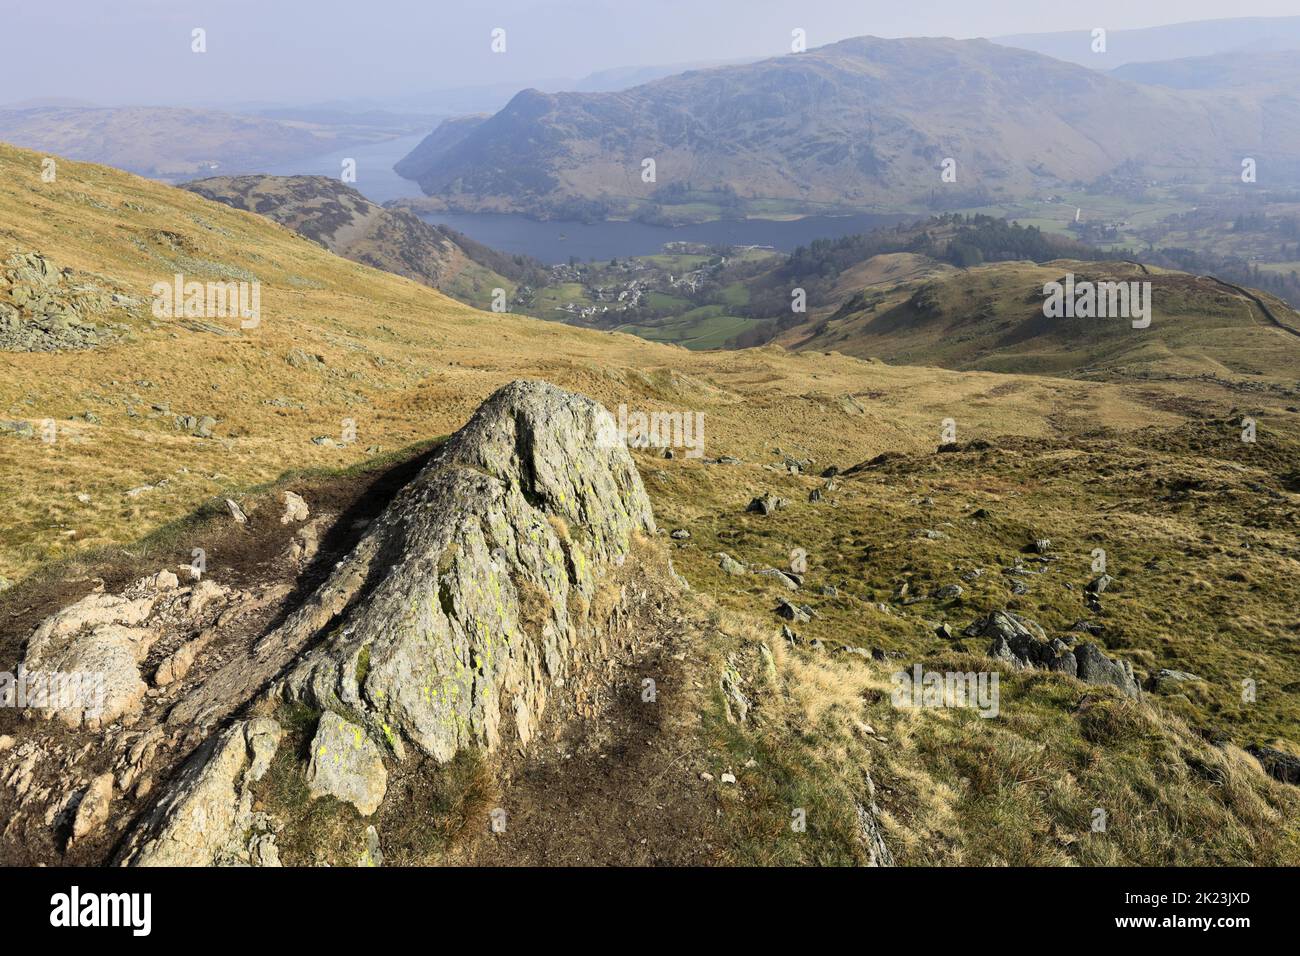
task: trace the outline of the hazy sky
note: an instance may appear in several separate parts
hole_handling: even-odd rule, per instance
[[[1141,0],[739,0],[237,0],[0,0],[0,103],[47,97],[73,97],[104,103],[211,104],[253,100],[303,102],[363,98],[496,83],[523,84],[615,67],[736,58],[788,52],[790,30],[805,28],[810,47],[855,35],[964,37],[1102,27],[1113,30],[1220,17],[1296,15],[1297,0]],[[506,29],[506,53],[492,54],[489,35],[496,26]],[[208,53],[191,53],[191,29],[206,29]]]

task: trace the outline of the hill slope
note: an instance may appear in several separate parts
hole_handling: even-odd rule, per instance
[[[1295,387],[1295,369],[1300,366],[1300,334],[1277,327],[1256,301],[1217,280],[1119,262],[1083,262],[1064,260],[1038,264],[1023,262],[999,263],[906,282],[878,281],[847,298],[837,310],[787,332],[777,340],[791,347],[838,350],[852,355],[879,357],[889,362],[1006,372],[1117,377],[1160,375],[1210,375],[1291,389]],[[1125,318],[1047,317],[1044,313],[1044,285],[1063,281],[1069,273],[1079,282],[1151,282],[1151,326],[1138,329]],[[1300,331],[1300,318],[1281,302],[1266,296],[1270,312]]]
[[[430,195],[454,209],[522,212],[544,216],[602,215],[701,216],[746,212],[979,205],[1078,181],[1089,182],[1127,163],[1203,181],[1224,179],[1239,168],[1241,156],[1266,152],[1278,177],[1299,175],[1300,126],[1294,102],[1278,117],[1244,93],[1202,94],[1139,86],[1043,56],[978,40],[863,38],[757,63],[695,71],[615,93],[595,94],[522,92],[493,117],[455,135],[437,133],[400,167]],[[943,159],[956,159],[956,182],[941,181]],[[654,182],[641,178],[645,157],[656,162]]]
[[[1249,53],[1300,49],[1300,17],[1249,17],[1201,20],[1137,29],[1107,31],[1107,51],[1103,54],[1093,53],[1091,30],[1004,36],[995,38],[996,42],[1033,51],[1062,60],[1100,69],[1109,69],[1131,63],[1141,63],[1242,52]]]

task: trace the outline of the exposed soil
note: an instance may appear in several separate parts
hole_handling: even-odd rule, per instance
[[[697,686],[690,675],[698,672],[690,652],[696,627],[666,614],[657,623],[662,638],[623,668],[598,718],[570,723],[559,741],[538,749],[522,760],[501,796],[505,827],[502,832],[491,832],[487,821],[469,849],[467,863],[486,866],[653,865],[716,865],[726,860],[719,833],[716,791],[699,777],[698,738],[692,725],[699,711]],[[656,701],[643,701],[644,679],[655,681]]]

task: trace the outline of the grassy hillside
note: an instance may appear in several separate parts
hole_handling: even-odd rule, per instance
[[[1300,797],[1239,748],[1259,741],[1294,750],[1300,701],[1292,679],[1300,562],[1295,540],[1300,419],[1276,393],[1240,390],[1242,378],[1093,381],[900,366],[808,349],[701,352],[464,306],[423,285],[342,259],[263,218],[106,168],[64,161],[55,184],[40,181],[40,155],[0,145],[0,254],[54,264],[0,270],[0,298],[35,328],[29,287],[80,305],[68,327],[98,327],[93,348],[0,352],[0,573],[15,584],[0,596],[0,667],[11,668],[32,628],[47,614],[97,587],[188,563],[193,547],[206,549],[209,579],[249,588],[299,585],[277,557],[294,531],[277,522],[280,490],[299,491],[316,512],[342,515],[329,533],[340,547],[436,438],[457,429],[491,390],[516,377],[542,378],[630,409],[703,412],[705,457],[635,452],[664,540],[692,591],[664,613],[690,636],[671,682],[673,759],[652,765],[658,788],[672,790],[664,833],[680,805],[718,829],[718,862],[853,863],[865,860],[856,807],[876,802],[898,863],[1290,863],[1300,862]],[[1146,679],[1161,668],[1188,670],[1201,680],[1135,699],[1055,673],[1010,670],[985,656],[987,641],[959,636],[970,621],[1008,608],[1067,638],[1078,619],[1102,626],[1092,638]],[[528,781],[455,765],[433,769],[403,822],[381,822],[389,859],[417,863],[478,859],[465,814],[520,793]],[[593,751],[588,780],[620,782],[565,792],[560,810],[537,793],[537,826],[561,837],[577,818],[608,829],[609,862],[638,859],[608,802],[638,802],[627,752]],[[916,662],[944,670],[997,670],[1004,680],[1000,718],[988,721],[967,710],[891,708],[889,675]],[[261,281],[261,324],[249,329],[230,319],[154,319],[150,288],[178,272],[197,279]],[[0,789],[5,859],[97,863],[110,853],[112,834],[66,849],[9,785]],[[291,798],[283,797],[286,860],[313,863],[314,840],[351,848],[366,821]],[[59,727],[2,709],[0,732],[61,754],[43,766],[87,780],[101,752]],[[727,575],[716,553],[724,550],[752,571],[789,566],[795,548],[806,550],[808,573],[798,594],[768,574]],[[1082,595],[1096,547],[1108,550],[1115,582],[1093,611]],[[785,596],[818,612],[786,641],[773,608]],[[750,499],[769,490],[788,502],[766,518],[746,511]],[[729,686],[753,703],[747,720],[728,719]],[[220,499],[231,496],[253,517],[248,529],[234,525]],[[1053,539],[1042,564],[1021,554],[1032,537]],[[136,814],[150,798],[120,794],[114,812]],[[1240,415],[1259,419],[1258,442],[1239,441]],[[939,452],[945,419],[954,420],[959,444]],[[1095,807],[1109,811],[1108,832],[1090,832]],[[807,831],[791,831],[791,808],[807,810]],[[1258,700],[1242,701],[1244,678],[1257,682]],[[846,472],[834,480],[812,477],[833,464]]]
[[[1300,365],[1300,336],[1274,326],[1257,303],[1213,279],[1119,262],[1084,262],[1060,260],[1047,263],[1000,263],[942,275],[893,281],[884,275],[851,296],[834,312],[787,332],[779,341],[792,347],[839,350],[849,354],[878,357],[893,363],[1053,375],[1204,375],[1296,385],[1295,371]],[[1152,292],[1151,327],[1137,330],[1123,318],[1050,318],[1044,315],[1044,284],[1062,281],[1069,272],[1079,281],[1150,281]],[[1300,330],[1300,319],[1284,304],[1267,296],[1273,314]]]

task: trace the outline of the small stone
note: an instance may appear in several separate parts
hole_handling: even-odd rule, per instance
[[[226,506],[231,516],[238,524],[243,525],[247,523],[247,516],[240,506],[230,498],[226,498],[225,501]]]
[[[1102,574],[1089,583],[1086,588],[1087,593],[1093,595],[1099,595],[1105,592],[1109,585],[1113,582],[1113,578],[1106,574]]]
[[[710,773],[706,772],[700,772],[700,779],[706,782],[710,782],[714,780],[714,776]]]
[[[359,860],[359,865],[363,867],[379,867],[383,865],[384,858],[376,828],[371,824],[366,830],[366,847]]]
[[[675,529],[670,533],[670,537],[675,540],[683,540],[688,539],[692,536],[689,531],[685,529]]]
[[[721,774],[720,782],[724,784],[736,784],[737,779],[733,773],[728,772]]]

